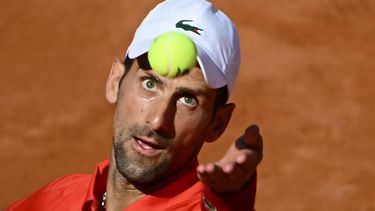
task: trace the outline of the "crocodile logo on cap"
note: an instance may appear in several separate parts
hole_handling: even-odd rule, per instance
[[[194,20],[181,20],[176,23],[176,28],[180,28],[186,31],[191,31],[199,35],[202,35],[198,32],[204,30],[195,26],[190,25],[183,22],[191,22]]]

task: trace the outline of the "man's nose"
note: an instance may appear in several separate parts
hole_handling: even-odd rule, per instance
[[[176,102],[175,104],[172,100],[166,99],[160,99],[156,100],[156,99],[148,105],[148,109],[146,117],[146,123],[157,133],[162,136],[166,138],[173,138],[175,135],[175,127],[174,122],[176,110]]]

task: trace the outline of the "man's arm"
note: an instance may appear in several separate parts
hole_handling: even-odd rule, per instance
[[[197,167],[198,176],[200,180],[216,192],[223,193],[237,192],[246,186],[254,174],[257,166],[263,158],[263,142],[262,137],[259,132],[259,127],[256,125],[250,125],[245,131],[245,133],[232,144],[222,159],[214,163],[202,164]]]

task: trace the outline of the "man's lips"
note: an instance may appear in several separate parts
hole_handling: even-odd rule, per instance
[[[139,145],[141,145],[143,148],[148,149],[161,149],[161,148],[156,142],[143,139],[137,138],[135,138]]]
[[[161,152],[161,151],[166,148],[160,145],[162,144],[154,140],[147,137],[134,137],[135,143],[134,141],[134,145],[133,145],[136,151],[145,156],[150,157],[155,156]]]
[[[146,136],[134,136],[134,137],[138,142],[142,142],[143,144],[147,145],[152,148],[157,149],[164,149],[168,146],[165,145],[166,143],[162,141],[150,138]]]

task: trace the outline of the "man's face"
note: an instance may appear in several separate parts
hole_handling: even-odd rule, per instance
[[[214,103],[217,91],[208,87],[198,66],[185,75],[173,79],[160,76],[149,68],[147,56],[143,55],[136,60],[124,78],[119,89],[114,116],[113,130],[113,147],[117,168],[123,176],[135,185],[144,187],[165,180],[187,168],[195,159],[203,143],[207,139],[212,128]]]

